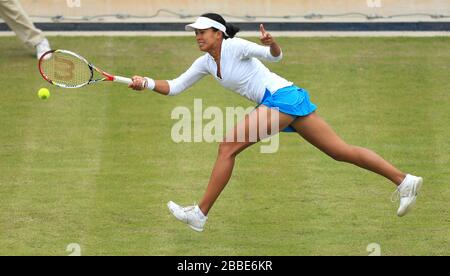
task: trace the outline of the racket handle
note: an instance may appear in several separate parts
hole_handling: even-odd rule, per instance
[[[117,82],[129,85],[133,82],[132,79],[118,76],[115,76],[114,78],[114,82]]]

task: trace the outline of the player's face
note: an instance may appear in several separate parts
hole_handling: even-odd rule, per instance
[[[196,36],[196,40],[201,51],[206,52],[207,52],[216,47],[222,39],[222,36],[220,31],[215,32],[211,27],[210,29],[200,30],[196,30],[195,32]]]

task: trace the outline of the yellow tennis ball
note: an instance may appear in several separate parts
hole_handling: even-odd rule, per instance
[[[38,95],[40,99],[45,100],[49,98],[50,96],[50,91],[46,88],[42,88],[38,91]]]

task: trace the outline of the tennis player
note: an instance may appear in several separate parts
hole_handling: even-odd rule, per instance
[[[189,69],[176,79],[168,81],[134,76],[130,87],[135,90],[151,89],[164,95],[174,96],[179,94],[207,75],[212,75],[222,86],[235,92],[258,104],[257,108],[249,114],[228,133],[220,145],[217,159],[205,193],[199,205],[186,207],[179,206],[173,202],[168,202],[168,208],[177,219],[185,223],[195,230],[201,232],[208,218],[208,213],[224,188],[230,180],[237,155],[266,136],[260,132],[257,141],[251,141],[249,134],[260,123],[265,121],[269,130],[273,124],[278,125],[278,131],[296,132],[307,141],[332,158],[337,161],[350,163],[385,177],[397,186],[396,192],[400,198],[400,205],[397,214],[401,217],[408,213],[416,200],[424,179],[402,172],[370,149],[346,144],[316,112],[317,107],[311,102],[307,91],[272,72],[260,61],[277,62],[281,60],[283,55],[280,46],[271,34],[266,31],[263,25],[260,26],[262,46],[234,36],[240,29],[227,23],[221,15],[209,13],[198,18],[195,23],[186,26],[186,30],[195,32],[196,40],[201,51],[206,53],[195,61]],[[237,134],[245,131],[245,138],[241,141],[237,139]]]

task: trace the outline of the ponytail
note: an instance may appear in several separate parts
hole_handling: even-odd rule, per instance
[[[215,13],[207,13],[200,16],[205,17],[206,17],[219,23],[226,27],[226,35],[225,33],[223,34],[224,38],[224,39],[233,38],[234,38],[236,34],[240,31],[240,28],[234,25],[227,23],[224,18],[220,15]],[[219,31],[218,29],[214,28],[213,27],[214,31]]]
[[[230,38],[234,38],[236,34],[240,31],[240,28],[234,25],[230,24],[227,23],[226,26],[226,31],[227,35],[225,35],[225,39]]]

